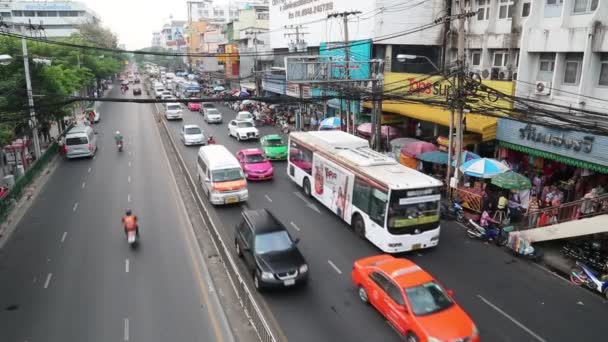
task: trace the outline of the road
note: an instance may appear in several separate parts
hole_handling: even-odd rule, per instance
[[[129,341],[208,341],[228,342],[233,341],[229,326],[216,297],[210,293],[207,273],[181,201],[151,113],[151,105],[120,103],[104,103],[100,105],[101,122],[92,127],[99,132],[99,151],[94,159],[62,161],[0,254],[0,340],[4,342]],[[140,217],[141,243],[139,250],[130,251],[122,231],[120,218],[128,206]],[[113,140],[113,133],[119,129],[125,137],[125,151],[117,153]],[[117,87],[112,95],[120,96]]]
[[[457,300],[472,317],[479,328],[483,341],[570,341],[593,340],[608,333],[608,328],[604,322],[606,305],[600,297],[570,284],[536,265],[520,259],[497,247],[468,239],[462,227],[450,222],[443,222],[440,244],[436,249],[402,255],[413,260],[429,271],[448,287],[455,291]],[[242,208],[269,208],[283,221],[294,236],[301,238],[300,248],[310,264],[311,280],[306,288],[264,294],[260,298],[280,335],[292,341],[397,341],[398,337],[382,317],[369,307],[360,302],[350,280],[350,270],[354,259],[380,253],[373,245],[356,237],[345,224],[314,200],[304,200],[300,190],[286,177],[286,162],[275,162],[275,180],[261,183],[249,182],[249,200],[244,206],[218,207],[211,210],[214,222],[221,222],[219,229],[225,241],[233,241],[233,230]],[[227,134],[227,122],[237,114],[226,107],[217,105],[225,118],[222,125],[207,125],[198,113],[185,110],[184,120],[167,122],[193,177],[196,178],[195,162],[198,147],[185,147],[179,141],[179,131],[182,124],[199,124],[207,135],[212,134],[218,142],[234,152],[240,149],[259,146],[258,142],[238,142]],[[276,133],[274,127],[260,127],[261,134]]]

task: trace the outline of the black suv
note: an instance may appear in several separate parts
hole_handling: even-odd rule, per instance
[[[244,260],[249,271],[253,276],[254,285],[258,291],[271,287],[289,287],[298,284],[306,284],[308,277],[308,265],[297,247],[298,239],[293,240],[284,225],[267,209],[259,209],[257,210],[243,210],[241,222],[236,226],[235,239],[235,246],[237,255]]]
[[[134,87],[132,91],[133,93],[133,95],[141,95],[142,93],[141,88]]]

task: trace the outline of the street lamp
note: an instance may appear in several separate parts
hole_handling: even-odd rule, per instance
[[[402,54],[398,54],[397,56],[397,60],[402,63],[406,62],[407,60],[424,59],[437,71],[441,74],[441,70],[437,67],[437,65],[430,60],[427,56],[418,55]]]
[[[6,65],[10,64],[13,60],[14,58],[11,56],[6,54],[2,54],[1,56],[0,54],[0,65]]]

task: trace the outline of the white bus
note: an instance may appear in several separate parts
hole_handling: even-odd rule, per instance
[[[306,195],[314,197],[352,227],[356,234],[367,239],[384,252],[395,253],[433,247],[438,244],[440,229],[440,192],[441,182],[431,177],[402,165],[394,160],[369,148],[367,140],[339,131],[291,132],[289,139],[289,154],[287,170],[289,177],[302,188]]]

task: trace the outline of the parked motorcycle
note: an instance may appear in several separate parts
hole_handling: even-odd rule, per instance
[[[469,219],[468,224],[467,234],[470,238],[475,239],[480,239],[487,242],[494,242],[499,245],[503,240],[500,228],[493,224],[490,224],[487,228],[483,227],[472,219]]]
[[[462,206],[460,201],[456,200],[452,202],[450,206],[446,204],[442,204],[441,213],[444,219],[455,220],[460,223],[464,223],[466,219],[464,214],[464,210]]]
[[[575,266],[570,272],[570,280],[574,285],[579,286],[585,286],[600,293],[608,300],[608,277],[599,275],[598,273],[587,266],[584,263],[577,261]]]

